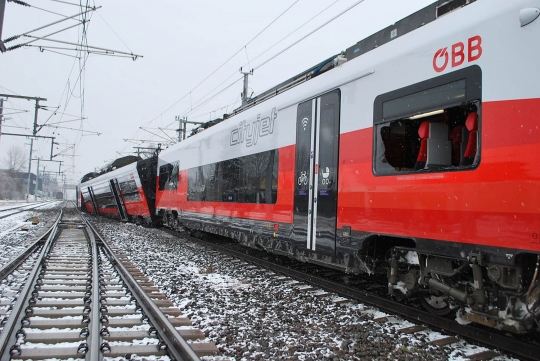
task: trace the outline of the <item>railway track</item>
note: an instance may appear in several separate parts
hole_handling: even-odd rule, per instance
[[[0,219],[3,219],[22,212],[36,209],[43,206],[53,203],[53,201],[49,202],[47,202],[28,206],[26,205],[18,207],[11,208],[7,210],[1,211],[0,212],[1,213],[8,212],[10,213],[4,214],[0,214]]]
[[[153,359],[198,360],[200,355],[214,354],[217,350],[214,344],[194,341],[204,338],[204,334],[197,329],[183,328],[178,331],[176,327],[190,325],[189,319],[181,316],[180,312],[124,255],[116,253],[85,220],[72,210],[63,211],[49,231],[0,271],[3,280],[2,297],[3,317],[1,323],[2,331],[0,335],[0,360],[78,359],[95,360],[118,358],[133,359],[148,357]]]
[[[229,240],[204,239],[193,237],[168,229],[162,229],[168,233],[185,238],[236,258],[268,269],[286,276],[309,284],[338,294],[341,296],[375,306],[383,311],[402,317],[416,325],[400,331],[405,334],[423,331],[427,326],[442,332],[448,336],[431,342],[435,345],[443,346],[459,341],[453,336],[458,336],[473,343],[494,349],[522,360],[540,360],[540,340],[535,336],[520,337],[496,332],[479,326],[463,325],[459,324],[452,318],[438,316],[423,310],[414,301],[407,304],[391,299],[386,293],[386,288],[359,276],[353,276],[307,263],[302,263],[282,256],[276,255],[242,246]],[[485,351],[468,357],[478,360],[487,360],[500,354],[496,351]],[[381,317],[377,322],[386,322],[385,317]]]

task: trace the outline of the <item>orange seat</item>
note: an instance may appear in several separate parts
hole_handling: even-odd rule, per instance
[[[418,134],[420,138],[420,147],[419,152],[416,163],[415,162],[414,170],[419,170],[424,168],[426,164],[428,147],[427,141],[429,137],[429,125],[430,123],[426,121],[421,124],[418,130]]]
[[[466,148],[468,135],[468,131],[465,126],[459,125],[454,127],[451,133],[449,138],[452,144],[452,166],[459,166],[460,164]]]
[[[466,120],[465,125],[469,133],[466,149],[460,164],[461,166],[465,166],[472,165],[477,152],[478,132],[478,116],[477,112],[471,112],[468,116]]]

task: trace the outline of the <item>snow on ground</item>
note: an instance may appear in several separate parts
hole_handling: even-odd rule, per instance
[[[62,205],[62,201],[50,201],[45,204],[37,208],[37,209],[42,210],[59,209],[59,207]]]
[[[26,206],[27,205],[33,205],[36,203],[27,203],[23,201],[19,202],[0,202],[0,212],[3,212],[9,210],[15,209]]]
[[[38,209],[29,211],[25,211],[0,220],[0,268],[21,252],[35,240],[38,235],[45,231],[48,221],[53,220],[59,213],[58,204],[53,205],[47,205]],[[35,216],[40,217],[40,222],[36,225],[32,225],[32,222],[26,220]],[[29,229],[26,231],[21,230],[23,227]]]
[[[95,223],[105,236],[124,252],[169,298],[207,337],[206,341],[213,341],[223,353],[218,357],[204,357],[205,360],[432,360],[465,360],[466,356],[486,349],[469,345],[463,341],[445,347],[430,345],[429,340],[446,337],[431,331],[424,331],[409,335],[397,331],[412,324],[395,316],[389,316],[372,307],[355,302],[339,305],[336,301],[342,299],[336,295],[317,297],[320,290],[313,292],[300,289],[303,284],[291,286],[290,281],[258,266],[247,270],[245,265],[231,262],[231,258],[216,253],[208,254],[202,246],[155,229],[148,229],[138,226],[105,220]],[[382,316],[388,316],[389,321],[380,323],[373,320]],[[512,360],[501,355],[497,360]]]
[[[39,206],[34,209],[42,209],[40,210],[56,208],[61,204],[61,201],[53,201],[33,202],[27,203],[24,201],[17,202],[11,201],[0,201],[0,216],[6,215],[15,211],[36,206]],[[37,205],[42,204],[42,207]]]

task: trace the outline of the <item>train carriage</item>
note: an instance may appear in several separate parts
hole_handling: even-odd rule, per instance
[[[321,64],[250,101],[220,123],[160,153],[156,195],[156,210],[167,227],[203,230],[232,237],[251,246],[351,272],[387,272],[389,292],[397,296],[420,295],[427,309],[442,314],[457,309],[461,322],[475,322],[515,332],[526,332],[535,327],[540,289],[536,277],[540,256],[539,217],[540,183],[539,74],[535,69],[540,50],[535,44],[540,32],[540,0],[455,1],[439,1],[347,49],[330,64]]]
[[[106,216],[137,223],[155,224],[155,182],[156,178],[155,171],[157,159],[153,157],[145,160],[140,160],[100,175],[94,173],[87,179],[83,179],[79,185],[81,202],[89,213]]]

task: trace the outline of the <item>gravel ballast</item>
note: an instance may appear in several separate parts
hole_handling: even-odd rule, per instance
[[[430,340],[446,337],[436,332],[427,330],[408,335],[397,330],[413,325],[398,317],[387,315],[372,307],[354,301],[340,304],[338,295],[317,296],[322,290],[302,290],[307,286],[260,268],[249,265],[217,252],[208,253],[203,246],[158,230],[103,219],[94,223],[101,232],[115,246],[121,249],[169,298],[207,337],[206,341],[213,341],[223,353],[217,357],[205,357],[206,360],[434,360],[468,360],[467,356],[487,349],[460,341],[448,346],[437,346],[430,344]],[[491,360],[512,360],[503,355]],[[387,316],[387,322],[375,322],[383,316]]]

